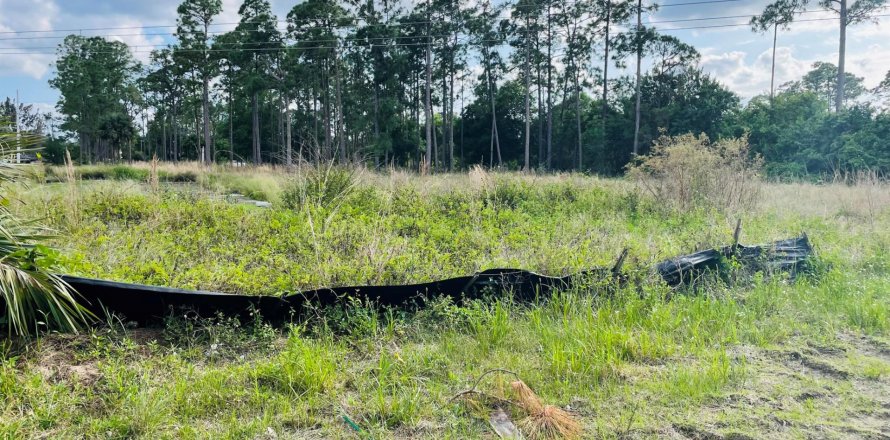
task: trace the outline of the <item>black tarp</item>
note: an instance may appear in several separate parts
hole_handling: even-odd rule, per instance
[[[547,297],[555,290],[567,289],[579,282],[621,281],[620,264],[611,269],[599,268],[563,277],[551,277],[517,269],[493,269],[466,276],[419,284],[383,286],[354,286],[316,289],[279,297],[242,295],[168,288],[70,276],[63,276],[64,280],[79,293],[88,308],[100,317],[109,312],[123,316],[128,320],[143,324],[154,322],[173,313],[187,311],[203,316],[212,316],[219,313],[245,318],[255,311],[270,321],[287,321],[310,305],[316,307],[334,305],[349,297],[371,301],[383,306],[397,306],[412,303],[421,306],[426,298],[449,296],[457,302],[482,296],[487,293],[511,292],[518,300],[530,300],[536,297]],[[677,257],[657,264],[655,269],[669,286],[677,286],[692,282],[708,271],[717,271],[731,257],[753,270],[797,272],[813,253],[806,235],[761,246],[747,246],[737,245],[703,251]]]
[[[778,241],[770,244],[751,246],[740,245],[726,246],[719,249],[709,249],[677,257],[656,264],[656,270],[668,285],[675,286],[683,284],[689,284],[704,274],[711,272],[719,273],[725,264],[731,259],[738,261],[743,267],[750,271],[761,271],[770,273],[780,271],[795,273],[804,267],[812,253],[812,248],[806,235],[800,237]]]

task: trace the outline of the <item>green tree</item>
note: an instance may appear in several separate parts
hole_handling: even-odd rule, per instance
[[[479,48],[482,67],[482,77],[480,82],[484,85],[490,106],[490,145],[488,157],[489,166],[493,166],[495,156],[499,167],[503,165],[503,158],[498,126],[497,90],[498,80],[502,74],[504,65],[500,54],[497,49],[506,37],[506,23],[497,20],[502,11],[488,0],[482,0],[476,7],[467,22],[468,31],[474,44]]]
[[[319,143],[316,129],[313,142],[317,147],[315,154],[316,160],[327,160],[337,157],[345,161],[345,139],[343,135],[341,87],[340,76],[341,67],[340,48],[342,38],[337,32],[338,28],[349,25],[353,22],[346,9],[333,0],[308,0],[294,6],[287,16],[289,38],[295,41],[292,51],[304,79],[303,83],[313,104],[320,101],[322,109],[322,122],[323,140]],[[334,150],[334,141],[338,144]]]
[[[277,28],[277,19],[272,12],[269,2],[265,0],[245,0],[239,8],[240,21],[233,32],[216,44],[237,73],[230,80],[239,85],[245,94],[250,97],[252,153],[254,163],[262,163],[262,136],[260,122],[260,103],[261,95],[270,89],[273,81],[273,65],[283,46],[282,38]]]
[[[613,47],[614,40],[621,37],[620,35],[616,37],[612,32],[615,25],[624,25],[633,12],[634,6],[629,0],[595,0],[596,13],[598,17],[597,24],[598,32],[602,37],[603,54],[601,108],[601,115],[602,133],[605,137],[606,129],[606,121],[609,110],[609,99],[608,101],[609,81],[608,74],[610,63],[610,51]],[[621,57],[621,55],[616,56],[613,54],[616,59]]]
[[[535,43],[542,28],[540,22],[544,4],[535,0],[520,0],[513,8],[511,14],[513,20],[509,30],[512,37],[510,43],[515,49],[512,60],[519,69],[524,86],[524,143],[523,170],[527,172],[531,170],[531,157],[530,153],[531,139],[531,100],[532,66],[541,55],[535,48]]]
[[[186,66],[197,74],[201,84],[201,98],[203,137],[203,149],[202,160],[208,164],[212,162],[213,157],[211,132],[210,97],[210,82],[218,70],[210,51],[211,36],[209,28],[215,16],[222,11],[221,0],[184,0],[177,9],[178,16],[177,23],[177,37],[180,43],[178,50]]]
[[[767,6],[764,12],[767,22],[781,20],[786,26],[794,15],[803,12],[810,3],[816,3],[821,7],[832,10],[838,15],[839,23],[839,49],[836,80],[836,90],[834,107],[839,111],[843,109],[846,101],[846,81],[847,77],[845,68],[846,50],[846,32],[848,26],[868,21],[878,21],[874,13],[882,8],[887,4],[887,0],[858,0],[851,2],[847,0],[818,0],[818,4],[815,0],[777,0]],[[754,20],[755,27],[760,21]]]
[[[792,82],[784,85],[783,88],[794,91],[807,91],[815,93],[824,99],[826,107],[830,110],[838,111],[844,107],[837,107],[837,99],[838,93],[836,80],[838,73],[838,68],[834,64],[825,62],[815,62],[811,70],[803,76],[801,80]],[[864,95],[867,91],[864,85],[864,79],[849,73],[845,73],[845,83],[846,91],[844,97],[844,103],[855,100]]]
[[[84,161],[120,159],[113,153],[123,147],[100,135],[101,125],[110,115],[128,115],[128,103],[131,99],[135,76],[140,69],[124,43],[108,41],[100,37],[85,37],[71,34],[59,45],[55,76],[49,80],[49,84],[61,93],[56,107],[63,116],[62,128],[76,134]]]
[[[883,106],[885,110],[890,106],[890,71],[888,71],[885,76],[883,80],[873,89],[871,91],[879,101],[879,104]]]
[[[775,70],[776,52],[778,31],[780,27],[784,30],[787,30],[794,18],[795,7],[789,7],[787,3],[777,2],[768,5],[760,15],[752,17],[750,24],[752,28],[755,32],[766,32],[772,29],[773,34],[771,70],[770,91],[770,98],[774,98],[775,92],[774,82],[775,80]]]

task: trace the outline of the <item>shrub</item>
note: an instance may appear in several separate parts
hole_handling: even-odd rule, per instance
[[[141,169],[127,166],[119,165],[113,167],[109,170],[111,179],[116,180],[123,180],[146,181],[148,180],[149,170]]]
[[[141,195],[129,194],[118,191],[110,191],[108,192],[99,192],[93,193],[84,199],[81,209],[84,215],[89,218],[95,218],[100,220],[105,223],[116,221],[121,221],[125,223],[137,223],[148,217],[152,214],[154,208],[145,197]]]
[[[496,208],[515,209],[523,202],[527,200],[531,195],[532,189],[528,185],[521,181],[505,177],[501,177],[493,180],[491,184],[485,187],[482,197],[485,204]]]
[[[357,176],[356,171],[352,169],[330,166],[321,166],[309,170],[303,178],[291,182],[285,189],[281,197],[283,205],[290,209],[297,209],[307,204],[327,207],[337,204],[354,190],[357,182]]]
[[[196,173],[191,171],[167,171],[159,170],[158,175],[159,181],[165,182],[180,183],[193,183],[198,181],[198,177]]]
[[[650,155],[641,157],[634,163],[628,166],[628,176],[634,180],[660,204],[681,210],[687,210],[699,207],[720,209],[731,212],[752,208],[756,203],[759,193],[759,177],[763,164],[762,158],[750,154],[746,137],[711,142],[706,135],[687,134],[679,136],[663,136],[656,141]]]

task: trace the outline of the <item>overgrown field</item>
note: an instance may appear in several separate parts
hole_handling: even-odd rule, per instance
[[[167,167],[156,173],[143,169],[80,169],[81,181],[65,182],[65,169],[51,170],[28,186],[15,187],[12,209],[27,218],[39,218],[56,231],[57,264],[65,273],[151,284],[259,294],[278,294],[321,286],[424,281],[496,267],[515,267],[559,275],[608,264],[626,247],[634,282],[625,290],[607,295],[598,287],[580,288],[534,304],[518,304],[506,296],[459,307],[444,301],[422,311],[377,311],[364,303],[316,311],[283,330],[262,324],[172,316],[162,329],[132,329],[117,319],[85,336],[50,335],[31,343],[7,342],[0,371],[0,437],[21,438],[496,438],[487,421],[489,400],[476,396],[449,400],[486,371],[500,367],[514,372],[547,402],[571,410],[584,425],[585,438],[882,438],[890,431],[890,187],[872,180],[857,185],[759,184],[754,205],[728,207],[701,199],[684,211],[625,180],[570,175],[528,176],[483,172],[434,176],[338,170],[237,170]],[[657,260],[730,241],[737,217],[743,220],[742,242],[763,242],[807,232],[818,252],[817,273],[790,280],[783,276],[741,275],[730,285],[712,283],[694,292],[667,290],[647,271]],[[509,398],[510,373],[495,373],[479,383],[480,392]],[[256,207],[230,195],[235,192],[271,202],[272,208]],[[361,429],[358,433],[343,420],[344,414]],[[95,171],[108,180],[86,180]]]

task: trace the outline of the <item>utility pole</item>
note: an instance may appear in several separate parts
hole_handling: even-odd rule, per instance
[[[19,97],[19,91],[17,88],[16,93],[16,98],[14,106],[15,117],[16,139],[16,155],[15,160],[17,164],[21,162],[21,139],[19,107],[20,98]]]

